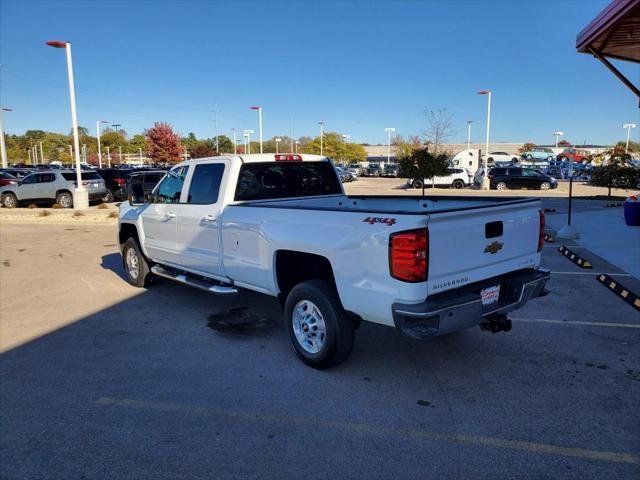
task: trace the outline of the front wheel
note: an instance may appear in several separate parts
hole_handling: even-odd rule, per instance
[[[17,198],[13,193],[6,193],[2,198],[2,203],[5,208],[14,208],[16,207],[18,203]]]
[[[287,298],[285,306],[285,321],[294,350],[304,363],[314,368],[323,369],[340,364],[347,359],[353,347],[355,332],[353,321],[349,318],[343,309],[335,289],[325,281],[319,280],[311,280],[299,284],[292,289]]]
[[[540,186],[540,189],[543,190],[548,190],[552,187],[551,186],[549,182],[542,182]]]
[[[123,261],[128,282],[132,285],[138,287],[143,287],[147,285],[150,278],[150,268],[135,239],[129,238],[126,242],[123,249]]]
[[[104,195],[101,199],[102,202],[105,203],[110,203],[114,201],[114,196],[111,190],[109,189],[107,189],[105,194]]]
[[[463,181],[461,180],[455,180],[452,185],[454,189],[460,189],[464,188],[465,185]]]
[[[508,187],[507,186],[505,182],[498,182],[496,185],[496,189],[499,190],[504,190]]]
[[[419,189],[422,188],[423,184],[422,181],[418,180],[414,180],[412,184],[413,188]]]

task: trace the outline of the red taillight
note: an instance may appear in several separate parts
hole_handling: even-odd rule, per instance
[[[541,251],[544,245],[544,239],[545,235],[544,231],[545,227],[545,218],[544,211],[540,209],[539,214],[539,232],[538,245],[537,252]]]
[[[390,273],[393,278],[408,282],[422,282],[427,280],[428,270],[428,229],[419,229],[395,233],[390,236],[389,256],[390,266]]]
[[[275,160],[278,161],[302,161],[302,159],[301,155],[289,154],[279,154],[275,155]]]
[[[118,178],[119,179],[114,179],[114,182],[120,186],[120,187],[124,187],[126,183],[126,181],[127,180]]]

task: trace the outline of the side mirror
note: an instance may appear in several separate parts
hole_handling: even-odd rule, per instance
[[[145,197],[144,193],[143,184],[139,182],[129,185],[128,191],[129,203],[132,205],[140,205],[145,203]]]

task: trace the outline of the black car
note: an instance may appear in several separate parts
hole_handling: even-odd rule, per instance
[[[550,189],[557,188],[557,182],[554,178],[532,169],[517,167],[507,167],[505,168],[494,168],[489,171],[488,177],[490,181],[490,188],[499,190],[510,189],[521,189],[521,188],[546,190]]]
[[[7,173],[17,178],[17,179],[21,179],[26,176],[34,172],[35,170],[36,169],[24,168],[13,168],[9,168],[1,169],[0,171]]]
[[[113,202],[114,200],[121,201],[127,198],[126,185],[126,181],[129,176],[133,172],[140,170],[141,169],[128,169],[106,168],[96,170],[103,179],[104,179],[107,192],[102,202]]]
[[[125,191],[125,197],[131,184],[142,184],[143,191],[145,198],[150,194],[158,183],[167,172],[163,170],[137,170],[129,175],[126,182]]]

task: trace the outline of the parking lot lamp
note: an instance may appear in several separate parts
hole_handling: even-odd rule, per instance
[[[323,155],[323,141],[324,127],[324,123],[325,122],[321,121],[317,123],[320,125],[320,155]]]
[[[564,134],[564,132],[560,131],[555,131],[557,132],[553,132],[553,134],[555,137],[555,148],[559,147],[558,146],[559,137],[563,136]]]
[[[260,149],[260,153],[263,153],[263,132],[262,111],[262,107],[260,106],[252,106],[251,108],[252,110],[256,110],[258,111],[259,121],[259,137]]]
[[[103,120],[99,120],[96,122],[97,138],[98,156],[99,164],[99,168],[102,168],[102,164],[101,145],[100,139],[101,135],[100,126],[102,124],[109,123]]]
[[[300,142],[296,140],[295,143],[295,151],[296,155],[298,153],[298,149],[300,144]]]
[[[244,130],[244,136],[246,139],[246,146],[245,153],[247,154],[251,154],[251,148],[250,141],[251,136],[254,132],[254,130],[250,129],[246,129],[248,130]]]
[[[7,168],[8,166],[7,156],[6,149],[4,134],[3,124],[2,119],[2,112],[9,111],[13,110],[9,108],[0,108],[0,152],[2,163],[2,168]]]
[[[387,163],[390,163],[391,141],[391,134],[396,131],[394,127],[387,127],[389,128],[385,128],[385,132],[389,133],[388,134],[387,157]]]
[[[82,178],[80,162],[80,151],[78,129],[76,109],[75,92],[73,73],[71,45],[69,42],[53,41],[49,41],[45,44],[54,48],[63,48],[66,52],[68,80],[69,86],[71,114],[72,120],[72,126],[74,145],[74,152],[76,168],[76,188],[73,194],[73,208],[80,209],[88,208],[88,193],[82,183]]]
[[[471,149],[470,148],[471,138],[471,126],[473,123],[473,121],[469,120],[467,122],[468,127],[467,146],[467,150]]]
[[[489,182],[487,168],[487,160],[489,152],[490,127],[491,109],[491,96],[492,92],[487,90],[483,90],[478,92],[479,95],[488,95],[487,114],[486,139],[485,152],[483,163],[483,171],[482,184],[481,188],[484,190],[489,190]]]
[[[628,153],[628,150],[630,138],[630,133],[631,129],[636,128],[636,124],[632,123],[625,123],[627,124],[623,124],[623,128],[627,129],[627,136],[626,140],[625,153]]]
[[[231,130],[233,133],[234,155],[235,154],[237,154],[237,141],[236,132],[236,128],[231,128]]]
[[[279,143],[280,143],[282,139],[278,137],[277,136],[274,140],[276,144],[276,154],[280,153],[279,152]]]

